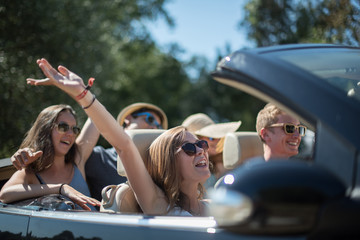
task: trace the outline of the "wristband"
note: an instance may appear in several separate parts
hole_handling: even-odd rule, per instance
[[[59,190],[59,194],[62,195],[61,191],[63,186],[67,183],[62,183],[60,186]]]
[[[77,96],[76,95],[76,100],[78,100],[82,99],[91,88],[95,79],[96,78],[91,78],[93,77],[89,78],[88,83],[89,84],[85,87],[84,91]]]
[[[84,110],[90,108],[88,107],[92,107],[91,106],[94,102],[96,98],[95,94],[93,94],[93,98],[91,102],[88,106],[82,107]]]

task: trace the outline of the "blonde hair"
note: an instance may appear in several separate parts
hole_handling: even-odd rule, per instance
[[[260,137],[261,141],[265,142],[264,141],[262,138],[260,133],[261,129],[265,128],[277,122],[278,120],[278,116],[286,113],[272,103],[267,103],[262,110],[260,110],[257,116],[256,123],[256,130],[258,134]]]
[[[216,152],[218,153],[222,153],[224,148],[225,137],[224,137],[220,138],[220,139],[216,146]]]
[[[177,162],[178,155],[176,150],[184,143],[187,131],[185,127],[179,126],[168,130],[159,136],[151,145],[149,149],[149,154],[146,163],[147,170],[157,186],[162,189],[169,202],[169,211],[176,206],[183,208],[186,202],[186,195],[181,192],[181,177]],[[199,182],[198,191],[199,189],[199,198],[202,198],[204,191],[202,186]]]

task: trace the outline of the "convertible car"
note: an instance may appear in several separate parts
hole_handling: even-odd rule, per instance
[[[226,167],[234,169],[218,181],[214,190],[209,193],[210,200],[209,217],[150,216],[139,213],[120,211],[86,212],[75,208],[60,196],[32,199],[26,202],[9,204],[0,203],[0,239],[175,239],[315,239],[360,239],[360,53],[360,48],[337,45],[310,44],[286,45],[237,51],[222,59],[212,75],[215,80],[252,95],[266,102],[274,103],[295,116],[310,130],[303,140],[303,145],[300,154],[290,160],[261,161],[262,146],[255,132],[238,132],[226,136],[224,148],[224,163]],[[14,170],[9,159],[2,159],[0,163],[0,179],[2,184],[9,178]],[[143,139],[141,133],[134,132],[133,139]]]

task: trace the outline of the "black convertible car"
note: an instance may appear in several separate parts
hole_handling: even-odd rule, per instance
[[[40,199],[31,200],[26,204],[0,204],[0,239],[175,239],[356,239],[360,239],[360,67],[360,49],[354,47],[334,45],[305,44],[303,45],[288,45],[237,51],[221,60],[212,75],[215,80],[238,89],[259,98],[265,102],[273,102],[300,119],[314,134],[304,138],[305,151],[292,160],[263,162],[259,161],[250,161],[240,165],[244,158],[260,156],[262,152],[250,155],[245,154],[249,149],[256,148],[261,150],[261,144],[246,139],[257,137],[255,133],[238,133],[234,136],[227,136],[225,141],[224,158],[225,164],[235,168],[219,181],[215,190],[211,192],[210,217],[150,216],[130,213],[86,212],[81,210],[64,208],[63,204],[55,202],[45,202]],[[3,184],[11,175],[14,170],[9,159],[2,159],[0,163],[0,179]],[[247,135],[244,141],[239,139],[242,134]]]

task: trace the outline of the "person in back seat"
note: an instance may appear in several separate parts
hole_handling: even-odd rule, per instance
[[[302,138],[305,134],[307,128],[300,124],[299,120],[290,115],[273,104],[267,103],[263,109],[258,112],[256,123],[256,129],[262,142],[263,142],[264,156],[265,161],[276,158],[288,158],[298,154],[298,149]]]
[[[80,133],[80,128],[78,127],[74,110],[68,105],[59,104],[48,107],[41,111],[36,120],[26,135],[19,149],[11,158],[12,161],[17,170],[2,188],[0,194],[0,200],[6,203],[59,193],[69,198],[86,210],[97,210],[92,206],[99,206],[100,202],[90,197],[90,193],[85,180],[84,166],[87,158],[90,154],[92,148],[91,141],[85,141],[86,137],[86,133]]]
[[[218,179],[225,174],[228,170],[224,168],[223,159],[223,148],[225,135],[228,133],[234,132],[241,126],[241,121],[233,122],[220,123],[216,123],[207,115],[203,113],[197,113],[189,116],[185,119],[181,125],[187,128],[187,130],[194,134],[201,140],[206,140],[209,144],[209,151],[210,169],[212,174],[210,178],[208,179],[204,185],[206,189],[212,188]]]
[[[127,178],[119,175],[117,171],[117,155],[116,151],[113,147],[105,149],[101,146],[96,146],[86,163],[85,167],[86,177],[89,187],[92,198],[93,197],[100,201],[102,200],[101,193],[102,189],[106,186],[114,184],[119,184],[127,181]],[[162,109],[155,105],[148,103],[139,102],[130,105],[124,108],[118,115],[117,120],[120,125],[124,127],[125,130],[136,129],[168,129],[168,122],[166,114]],[[82,129],[83,132],[88,132],[88,136],[95,139],[99,138],[100,134],[93,123],[91,125],[87,125],[87,127]]]
[[[202,183],[206,181],[210,176],[208,150],[208,143],[204,140],[200,140],[188,131],[183,126],[179,126],[166,131],[159,136],[151,145],[149,151],[149,157],[145,164],[135,144],[113,117],[88,89],[85,85],[80,77],[62,66],[58,66],[58,70],[54,69],[46,59],[38,59],[37,63],[47,78],[39,80],[28,78],[27,83],[31,85],[53,85],[67,93],[79,103],[104,137],[116,150],[124,166],[129,183],[143,212],[148,215],[171,215],[202,216],[207,215],[207,208],[206,201],[203,201],[203,194]]]

